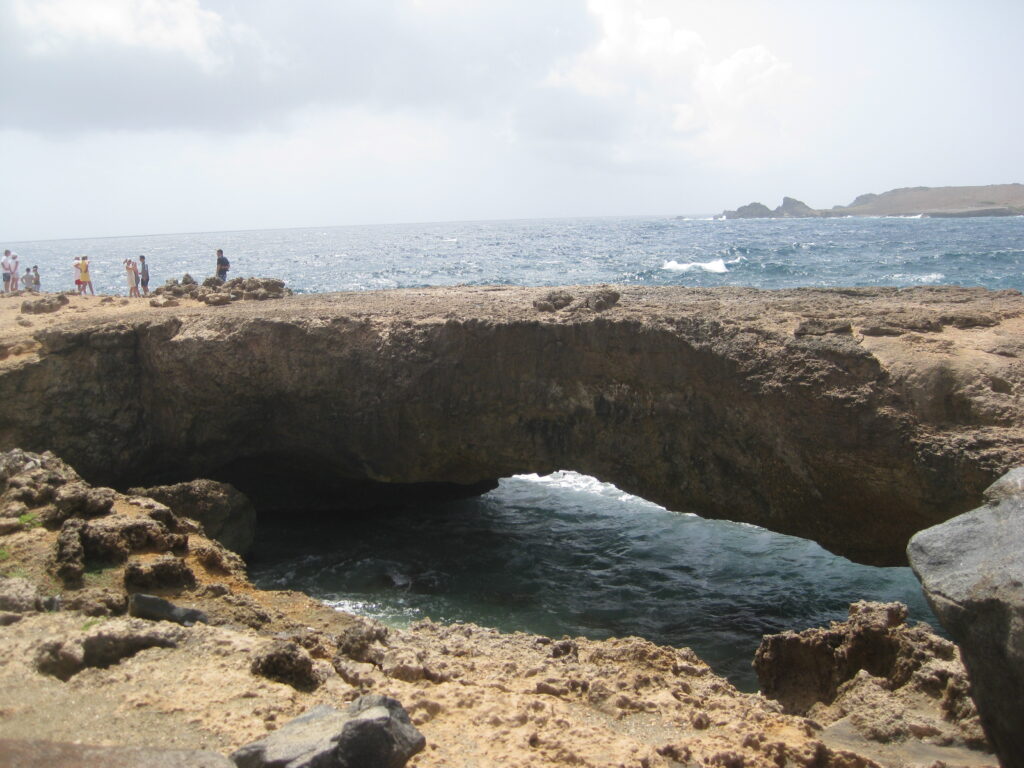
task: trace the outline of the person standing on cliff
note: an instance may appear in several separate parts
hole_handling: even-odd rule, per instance
[[[226,282],[228,272],[230,268],[230,262],[224,255],[222,249],[218,249],[216,253],[216,277]]]
[[[144,255],[139,255],[139,266],[138,268],[143,296],[148,296],[149,292],[148,288],[149,282],[149,268]]]
[[[10,291],[19,291],[19,286],[20,274],[19,270],[20,268],[17,254],[13,253],[9,253],[8,261],[10,270],[9,287]]]
[[[2,268],[3,292],[7,292],[10,290],[11,270],[11,252],[8,248],[4,253],[3,259],[0,263],[0,268]]]
[[[90,294],[95,295],[89,270],[89,265],[88,256],[82,256],[79,265],[81,283],[80,290],[81,295],[85,295],[86,288],[88,288]]]

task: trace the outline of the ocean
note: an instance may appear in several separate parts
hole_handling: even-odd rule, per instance
[[[565,467],[554,475],[504,477],[497,489],[477,499],[421,506],[384,516],[319,523],[315,535],[270,523],[262,527],[250,561],[252,578],[263,587],[299,589],[342,608],[400,626],[425,617],[441,621],[469,621],[510,631],[595,637],[638,635],[662,644],[689,646],[741,689],[757,690],[750,662],[762,634],[822,625],[845,617],[848,604],[857,599],[904,601],[914,619],[936,624],[909,568],[871,568],[834,556],[813,543],[743,524],[704,520],[683,510],[667,510]],[[21,267],[39,265],[44,291],[72,288],[72,258],[88,253],[97,292],[125,295],[122,259],[146,254],[154,286],[188,272],[199,279],[213,274],[215,249],[222,248],[232,263],[231,276],[274,276],[299,293],[468,284],[555,285],[599,283],[777,288],[808,286],[905,286],[953,284],[1024,290],[1024,217],[964,219],[891,218],[758,220],[633,217],[614,218],[436,223],[144,236],[5,244],[20,254]]]

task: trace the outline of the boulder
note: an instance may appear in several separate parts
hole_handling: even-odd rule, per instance
[[[35,299],[27,300],[22,303],[20,310],[22,314],[39,314],[56,312],[69,303],[68,298],[62,294],[58,294]]]
[[[565,290],[557,290],[547,293],[542,297],[533,301],[533,307],[539,311],[550,312],[562,309],[570,304],[573,300],[573,296]]]
[[[323,682],[315,668],[312,657],[304,648],[295,642],[281,638],[278,638],[256,656],[251,666],[252,673],[288,685],[300,691],[313,691]]]
[[[587,294],[583,299],[582,304],[583,306],[596,312],[600,312],[610,308],[616,304],[620,298],[620,293],[610,288],[601,288]]]
[[[290,768],[313,768],[321,765],[336,768],[402,768],[410,758],[425,747],[425,739],[414,726],[401,704],[394,699],[373,694],[360,697],[343,711],[326,705],[320,705],[269,734],[263,739],[240,748],[230,756],[238,768],[269,768],[273,766],[286,766]]]
[[[984,728],[1004,768],[1024,767],[1024,718],[1020,704],[1024,699],[1024,548],[1024,467],[1017,467],[998,480],[986,490],[986,505],[919,532],[911,539],[907,549],[910,564],[922,584],[927,600],[941,623],[960,646],[969,675],[971,688]]]
[[[219,542],[232,551],[244,555],[251,545],[255,534],[256,512],[250,500],[232,485],[207,479],[198,479],[188,482],[145,488],[132,488],[130,493],[151,498],[169,507],[175,514],[193,519],[201,523],[207,536]]]
[[[0,576],[0,612],[25,613],[40,610],[42,599],[36,587],[24,578],[7,578]]]
[[[178,590],[195,588],[197,583],[194,573],[182,558],[171,555],[164,556],[147,562],[132,561],[128,563],[124,572],[124,581],[125,589],[130,592],[146,590]]]
[[[35,647],[34,664],[38,671],[66,681],[83,669],[90,667],[107,668],[143,650],[154,647],[175,648],[186,638],[185,629],[166,623],[156,624],[142,620],[120,618],[104,622],[82,634],[69,638],[43,640]]]

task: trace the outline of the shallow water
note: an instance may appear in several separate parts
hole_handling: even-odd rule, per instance
[[[388,513],[362,515],[331,523],[321,520],[314,537],[277,525],[263,528],[251,559],[253,578],[261,587],[299,589],[339,607],[399,626],[421,618],[472,622],[505,630],[599,638],[637,634],[660,644],[690,647],[739,687],[752,691],[758,687],[750,664],[762,634],[823,625],[845,617],[848,603],[861,599],[907,602],[914,619],[934,621],[909,568],[872,568],[830,554],[814,543],[744,524],[710,520],[669,511],[584,475],[564,471],[547,476],[519,476],[503,479],[497,489],[477,499]]]

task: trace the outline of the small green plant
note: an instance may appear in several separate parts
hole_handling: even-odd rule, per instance
[[[17,578],[28,579],[29,575],[27,571],[20,567],[16,566],[6,571],[5,574],[8,578]]]
[[[37,514],[33,512],[27,512],[27,513],[20,515],[18,519],[25,527],[30,529],[40,527],[42,523]]]
[[[7,561],[10,557],[10,553],[6,547],[0,547],[0,562]]]
[[[87,620],[82,624],[81,629],[83,631],[87,631],[93,627],[98,625],[104,621],[104,618],[92,618]]]

